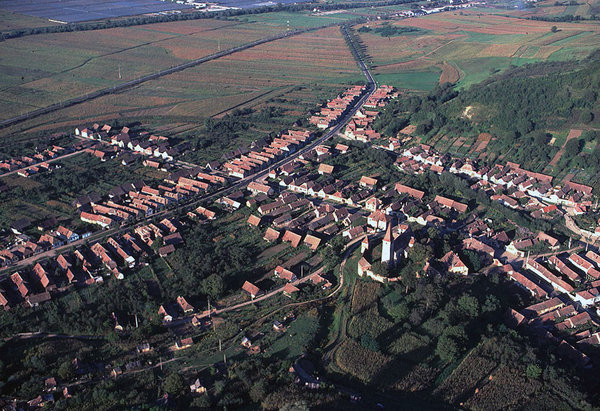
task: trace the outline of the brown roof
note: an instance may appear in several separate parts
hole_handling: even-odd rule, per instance
[[[315,251],[318,247],[320,245],[321,239],[315,236],[309,234],[308,233],[304,239],[304,243],[308,245],[311,250]]]
[[[264,239],[270,242],[272,242],[278,240],[280,235],[280,232],[274,229],[269,227],[266,231],[265,234]]]
[[[249,224],[256,227],[260,225],[261,221],[261,218],[254,215],[250,215],[247,221]]]
[[[257,296],[260,291],[260,289],[258,287],[251,283],[247,281],[246,280],[241,289],[247,292],[252,296]]]
[[[175,251],[175,249],[174,245],[170,244],[163,247],[159,248],[159,255],[162,257],[167,255]]]
[[[286,294],[291,294],[299,291],[299,289],[293,285],[289,283],[284,286],[283,291]]]
[[[395,186],[395,190],[399,193],[405,193],[417,199],[422,199],[425,193],[424,192],[402,184],[398,182]]]
[[[320,164],[318,171],[321,173],[327,174],[331,174],[334,170],[334,166],[325,164]]]
[[[301,236],[289,230],[285,230],[287,231],[285,232],[282,240],[290,243],[294,248],[298,247],[298,246],[302,240]]]
[[[375,186],[377,183],[377,179],[365,176],[362,176],[359,183],[370,186]]]

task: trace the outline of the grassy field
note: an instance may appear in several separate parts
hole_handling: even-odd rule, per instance
[[[0,31],[8,31],[21,29],[26,28],[42,27],[47,26],[52,26],[57,24],[49,21],[50,20],[14,13],[4,10],[0,10]]]
[[[499,15],[476,9],[470,9],[460,12],[448,12],[417,18],[412,18],[393,22],[392,25],[419,28],[421,32],[389,37],[383,37],[372,32],[359,33],[380,82],[388,82],[398,87],[418,91],[432,89],[440,79],[444,67],[452,66],[457,71],[446,75],[454,78],[458,73],[458,86],[462,87],[479,82],[493,73],[501,71],[510,66],[548,60],[562,60],[585,57],[600,45],[600,25],[594,22],[566,23],[555,23],[520,19]],[[366,23],[372,28],[385,23]],[[550,32],[553,25],[558,26],[558,31]]]

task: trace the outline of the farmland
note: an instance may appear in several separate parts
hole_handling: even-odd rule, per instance
[[[390,82],[397,87],[420,91],[432,89],[438,82],[457,80],[458,87],[465,87],[483,80],[492,74],[503,70],[511,65],[520,65],[541,61],[558,61],[585,57],[600,45],[600,27],[592,22],[570,23],[559,23],[558,31],[552,32],[551,27],[557,23],[519,19],[486,13],[481,10],[473,9],[460,12],[449,12],[392,22],[392,27],[414,27],[422,31],[389,37],[383,37],[372,32],[358,32],[366,48],[366,52],[371,59],[378,79],[382,82]],[[370,28],[390,23],[367,23]]]
[[[31,36],[4,42],[0,45],[2,80],[0,86],[0,104],[3,118],[5,118],[100,89],[108,87],[224,49],[280,32],[280,28],[214,20],[202,20],[178,23],[163,23],[152,25],[83,32],[50,34],[41,37]]]
[[[68,131],[86,121],[110,121],[116,119],[123,122],[140,121],[147,127],[175,136],[186,136],[202,127],[205,118],[213,116],[221,117],[235,108],[258,110],[276,107],[282,114],[268,123],[253,121],[256,127],[238,136],[247,142],[257,138],[257,133],[275,131],[290,125],[300,117],[305,117],[317,103],[341,91],[345,85],[363,81],[355,63],[343,40],[338,26],[320,30],[265,44],[158,79],[122,93],[107,96],[34,119],[4,130],[3,133],[13,133],[24,129],[30,131],[59,130]],[[235,35],[264,37],[267,30],[277,30],[271,27],[259,29],[254,25],[238,22],[209,21],[214,27],[182,39],[185,34],[194,33],[194,24],[207,24],[203,21],[179,23],[175,28],[169,23],[152,26],[151,33],[161,37],[166,30],[177,30],[178,39],[161,43],[161,50],[168,45],[172,54],[196,53],[193,57],[197,57],[201,51],[195,48],[197,35],[206,44],[218,44],[217,36],[226,32]],[[204,160],[221,156],[223,148],[234,149],[239,142],[232,141],[215,152],[204,150]]]

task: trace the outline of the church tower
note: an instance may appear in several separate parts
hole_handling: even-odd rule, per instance
[[[388,266],[392,266],[395,264],[394,257],[394,248],[392,230],[392,226],[391,221],[388,225],[385,235],[383,239],[382,245],[381,262],[383,263],[387,263]]]

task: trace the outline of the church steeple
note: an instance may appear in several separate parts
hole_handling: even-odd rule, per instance
[[[393,244],[392,225],[391,221],[388,225],[385,235],[382,244],[381,263],[387,263],[389,267],[394,265],[394,249]]]

